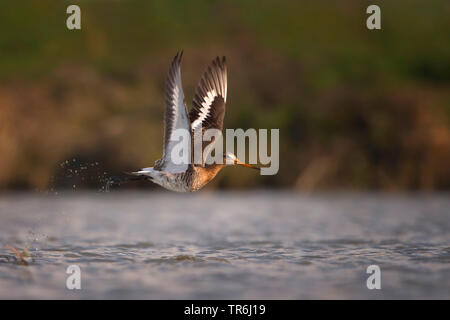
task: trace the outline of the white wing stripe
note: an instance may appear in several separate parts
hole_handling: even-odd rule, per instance
[[[214,89],[212,90],[207,92],[207,96],[204,97],[204,102],[200,103],[203,104],[198,117],[192,124],[192,129],[196,129],[198,125],[202,123],[206,118],[210,110],[210,108],[214,100],[217,96],[217,94],[215,90]]]

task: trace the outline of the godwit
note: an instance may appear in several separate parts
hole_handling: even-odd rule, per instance
[[[202,134],[209,129],[222,130],[227,92],[227,74],[225,58],[216,58],[204,73],[196,89],[191,110],[187,113],[182,86],[180,66],[182,55],[181,51],[174,58],[170,67],[165,90],[164,140],[163,157],[155,162],[154,167],[144,168],[131,174],[142,177],[173,191],[182,192],[191,192],[199,190],[215,177],[223,167],[229,164],[245,166],[259,170],[258,168],[240,161],[233,153],[227,152],[223,154],[223,163],[206,164],[204,155],[200,165],[194,164],[192,150],[196,150],[195,145],[199,143],[203,154],[208,154],[216,140],[209,143],[203,142],[201,138],[195,140],[193,132]],[[172,139],[172,135],[176,129],[184,129],[188,132],[191,143],[189,150],[189,156],[190,162],[185,164],[175,164],[171,158],[172,150],[177,142]]]

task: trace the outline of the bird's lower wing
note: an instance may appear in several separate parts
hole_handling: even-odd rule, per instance
[[[162,159],[155,164],[155,170],[164,171],[175,173],[185,172],[188,168],[191,162],[191,130],[186,108],[182,86],[180,65],[182,52],[176,55],[173,60],[170,68],[166,84],[165,99],[166,106],[164,118],[164,146]],[[188,154],[182,155],[185,157],[175,159],[174,155],[179,156],[183,152],[176,152],[172,154],[177,147],[176,151],[180,150],[180,143],[183,143],[182,148]]]

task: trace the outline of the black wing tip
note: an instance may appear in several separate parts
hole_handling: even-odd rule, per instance
[[[174,57],[171,64],[166,82],[166,84],[167,82],[170,86],[173,81],[172,78],[174,78],[176,75],[178,69],[179,71],[179,66],[181,65],[181,61],[183,54],[183,50],[181,50],[177,52],[177,53]]]
[[[225,69],[226,67],[226,56],[222,56],[222,57],[217,56],[212,62],[213,67],[214,66],[217,66],[222,69]]]
[[[176,64],[180,64],[182,59],[183,54],[183,50],[179,50],[175,56],[172,61],[172,65]]]
[[[212,62],[212,66],[217,66],[216,65],[223,69],[226,68],[226,56],[221,56],[223,57],[217,56],[216,57]],[[182,58],[184,51],[185,50],[179,50],[173,59],[172,63],[181,63]]]

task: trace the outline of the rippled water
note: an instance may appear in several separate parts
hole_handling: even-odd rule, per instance
[[[133,298],[137,299],[154,298],[230,299],[367,298],[450,298],[450,201],[447,195],[426,195],[394,196],[362,194],[331,194],[304,196],[286,192],[220,193],[201,192],[194,194],[113,192],[109,193],[75,193],[66,195],[37,195],[25,194],[0,196],[0,298]],[[81,290],[66,290],[66,267],[75,264],[81,268]],[[373,263],[381,268],[381,290],[368,290],[366,286],[366,268]],[[27,265],[20,264],[5,244],[21,250],[28,246],[32,257],[25,258]]]

